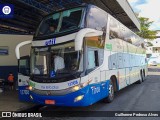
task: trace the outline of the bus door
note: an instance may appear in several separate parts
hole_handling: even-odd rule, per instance
[[[19,95],[19,99],[20,101],[24,101],[28,102],[30,101],[29,94],[28,85],[29,87],[28,82],[29,82],[30,66],[30,57],[28,56],[23,56],[25,57],[21,57],[18,61],[18,69],[19,67],[18,72],[18,83]]]

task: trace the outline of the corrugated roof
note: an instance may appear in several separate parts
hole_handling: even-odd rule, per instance
[[[0,33],[17,34],[32,34],[35,32],[36,28],[43,17],[51,12],[61,9],[74,6],[79,5],[85,2],[86,3],[94,4],[95,5],[101,8],[109,13],[123,23],[123,24],[132,29],[137,29],[137,27],[135,24],[127,14],[126,12],[121,6],[118,2],[117,0],[1,0],[0,3],[0,4],[9,3],[14,5],[15,7],[14,14],[14,18],[12,19],[1,19],[0,22]],[[120,0],[123,1],[127,1],[125,0]],[[135,13],[130,13],[133,14]]]

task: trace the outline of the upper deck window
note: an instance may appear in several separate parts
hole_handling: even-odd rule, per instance
[[[106,31],[107,21],[107,13],[106,13],[102,10],[94,6],[92,6],[89,11],[87,21],[87,27],[103,31],[104,33]]]
[[[64,32],[72,30],[79,28],[81,22],[83,10],[83,8],[76,8],[68,10],[53,14],[54,15],[49,15],[49,16],[43,19],[39,26],[35,36],[38,37],[51,35],[57,33]]]

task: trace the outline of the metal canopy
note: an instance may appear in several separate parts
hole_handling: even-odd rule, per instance
[[[127,0],[83,0],[84,2],[93,4],[101,8],[109,13],[117,19],[122,23],[129,28],[134,31],[139,31],[140,29],[140,24],[138,19],[132,9],[130,5]]]
[[[86,3],[93,4],[103,9],[115,17],[125,25],[130,28],[138,30],[139,29],[137,23],[135,25],[135,19],[138,21],[136,17],[134,17],[134,14],[129,4],[127,4],[130,10],[133,13],[127,14],[127,11],[126,11],[122,8],[123,4],[120,4],[124,2],[125,3],[129,3],[125,0],[1,0],[0,3],[0,4],[4,4],[9,3],[14,5],[14,18],[12,19],[0,19],[0,33],[3,34],[32,34],[35,32],[36,28],[41,20],[44,16],[50,13],[61,9],[70,7],[82,4],[82,3]],[[132,16],[131,17],[128,15],[132,14]],[[119,2],[119,1],[122,1],[120,3]],[[124,9],[126,5],[126,4],[125,4]]]

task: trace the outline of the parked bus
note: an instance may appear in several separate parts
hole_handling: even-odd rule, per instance
[[[83,5],[74,8],[61,10],[44,17],[39,26],[33,38],[30,57],[31,57],[30,62],[30,83],[29,81],[30,98],[33,102],[45,105],[68,106],[88,106],[93,104],[100,100],[107,102],[112,102],[114,98],[114,93],[136,82],[141,83],[143,82],[147,74],[147,64],[144,44],[144,40],[138,36],[113,17],[109,14],[101,9],[93,5]]]
[[[25,102],[30,102],[31,100],[30,101],[29,88],[28,90],[29,86],[30,70],[30,57],[29,55],[25,56],[21,56],[20,53],[20,47],[25,46],[23,45],[31,44],[32,41],[31,40],[29,41],[25,41],[17,45],[15,50],[17,59],[18,59],[18,90],[19,100]]]
[[[25,101],[29,102],[30,100],[28,87],[29,87],[29,78],[30,72],[29,74],[30,69],[29,65],[30,67],[29,61],[30,59],[29,58],[31,57],[27,56],[22,56],[18,61],[18,86],[19,100],[21,101]]]

